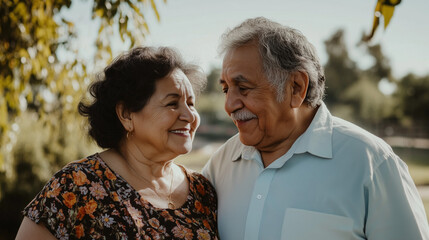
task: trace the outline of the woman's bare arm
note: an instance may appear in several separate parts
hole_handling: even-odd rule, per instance
[[[56,239],[48,230],[43,224],[37,224],[31,220],[27,217],[24,217],[24,218],[18,231],[16,238],[16,240],[27,239],[31,239],[38,240],[38,239],[42,240],[46,239],[47,240],[56,240]]]

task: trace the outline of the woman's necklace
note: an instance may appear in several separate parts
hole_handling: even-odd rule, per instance
[[[172,195],[172,191],[173,181],[174,177],[173,166],[171,166],[170,169],[171,180],[169,189],[169,193],[167,198],[168,202],[168,208],[173,209],[175,209],[175,206],[173,202],[171,197]],[[150,183],[150,181],[143,177],[138,174],[138,173],[130,164],[124,157],[123,158],[128,166],[128,168],[130,168],[135,176],[141,180],[145,181],[146,182]],[[159,196],[159,195],[157,192],[156,194]]]
[[[171,180],[169,192],[168,199],[168,208],[173,209],[175,209],[175,205],[173,203],[171,198],[172,192],[172,188],[174,176],[173,171],[173,166],[170,167],[171,171],[170,169],[171,173]]]

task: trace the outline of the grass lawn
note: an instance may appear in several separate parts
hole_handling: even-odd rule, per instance
[[[423,199],[423,201],[425,208],[426,212],[426,216],[427,216],[429,222],[429,198],[425,199]]]
[[[409,148],[395,147],[393,149],[396,154],[401,157],[401,159],[405,161],[408,165],[409,171],[416,185],[429,185],[429,149],[421,149]]]

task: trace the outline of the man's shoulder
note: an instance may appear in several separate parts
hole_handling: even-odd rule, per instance
[[[238,133],[230,138],[215,151],[212,155],[209,162],[209,165],[213,165],[225,167],[236,160],[239,159],[245,146],[245,145],[241,143],[240,138]]]
[[[359,151],[363,151],[367,153],[378,154],[384,156],[393,154],[391,147],[381,138],[358,126],[357,125],[337,117],[333,117],[333,144],[339,146],[347,146],[351,148]]]
[[[240,156],[244,146],[241,142],[238,134],[237,134],[227,140],[221,147],[214,152],[207,163],[202,170],[202,174],[212,183],[215,188],[217,188],[216,183],[217,185],[216,177],[219,176],[223,176],[227,171],[231,170],[232,163]]]
[[[237,134],[228,139],[228,140],[217,149],[213,155],[214,156],[223,155],[227,154],[230,155],[234,155],[238,152],[242,153],[241,152],[242,150],[245,145],[241,143],[240,138],[238,132]]]

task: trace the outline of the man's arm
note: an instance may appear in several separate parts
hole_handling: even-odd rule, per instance
[[[369,240],[400,239],[420,239],[425,240],[429,239],[429,228],[423,204],[416,187],[408,171],[406,164],[400,158],[396,157],[384,161],[375,169],[371,177],[366,183],[367,215],[365,233]]]
[[[217,188],[214,185],[214,176],[212,172],[212,168],[211,164],[212,164],[213,157],[211,157],[207,163],[206,163],[201,172],[203,176],[207,178],[214,187]]]

